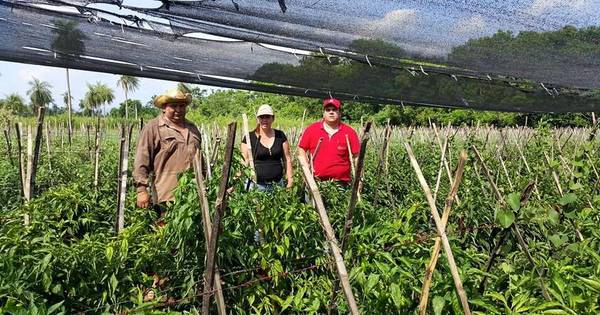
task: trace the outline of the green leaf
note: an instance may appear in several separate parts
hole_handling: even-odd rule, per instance
[[[372,274],[368,277],[367,284],[365,290],[366,293],[370,292],[373,288],[379,281],[379,275],[377,274]]]
[[[520,194],[518,193],[510,193],[507,198],[507,202],[510,206],[515,212],[519,210],[520,208]]]
[[[515,220],[515,215],[513,211],[512,210],[500,209],[497,213],[497,219],[501,226],[505,228],[507,228],[511,226]]]
[[[445,298],[441,296],[435,296],[432,301],[433,309],[435,315],[441,315],[444,307],[445,305]]]
[[[548,210],[547,215],[547,216],[549,220],[552,224],[558,224],[560,220],[560,214],[556,210],[551,208],[551,209]]]
[[[567,235],[559,234],[555,234],[548,237],[548,238],[552,243],[555,247],[559,247],[567,241],[569,239],[565,236]]]
[[[48,309],[47,314],[51,314],[60,308],[64,302],[64,300],[60,302],[53,305],[49,308]]]
[[[402,292],[398,284],[394,283],[390,285],[390,294],[393,302],[396,307],[398,308],[402,307],[403,303],[403,297]]]
[[[578,182],[579,183],[574,183],[569,186],[570,190],[578,190],[583,188],[583,186]]]
[[[577,198],[576,194],[572,193],[568,193],[559,199],[559,203],[563,206],[573,203],[577,200]]]

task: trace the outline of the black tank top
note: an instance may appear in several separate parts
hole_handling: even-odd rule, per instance
[[[274,129],[275,138],[271,148],[265,147],[259,140],[255,132],[250,132],[250,137],[253,157],[256,173],[258,183],[264,183],[277,182],[281,180],[283,176],[283,162],[285,159],[283,148],[283,143],[287,141],[287,137],[283,131]],[[246,138],[244,137],[241,142],[246,144]]]

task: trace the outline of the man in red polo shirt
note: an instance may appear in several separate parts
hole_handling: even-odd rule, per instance
[[[353,128],[348,125],[341,122],[341,101],[334,98],[328,98],[323,101],[324,110],[323,115],[323,119],[312,124],[305,129],[298,145],[298,158],[309,162],[307,152],[311,156],[314,169],[314,176],[321,180],[333,180],[348,183],[350,180],[350,170],[351,166],[350,161],[349,146],[353,157],[358,155],[360,148],[360,144],[357,134]]]

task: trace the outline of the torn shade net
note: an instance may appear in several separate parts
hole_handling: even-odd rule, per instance
[[[575,1],[571,4],[561,4],[557,1],[520,0],[472,2],[443,0],[352,0],[243,1],[239,0],[193,1],[94,1],[68,0],[0,1],[0,59],[4,60],[148,77],[218,86],[314,97],[332,96],[364,102],[532,112],[567,112],[598,111],[600,103],[600,4],[595,1]]]

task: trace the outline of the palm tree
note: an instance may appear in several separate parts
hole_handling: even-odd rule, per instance
[[[114,99],[114,92],[107,85],[100,82],[95,83],[97,84],[92,85],[88,83],[87,85],[88,89],[82,101],[82,105],[88,110],[95,111],[101,106],[111,103]]]
[[[139,80],[137,77],[126,75],[122,75],[117,82],[117,86],[123,88],[125,95],[125,118],[128,119],[128,91],[135,91],[138,87],[139,89]],[[138,116],[137,109],[137,105],[135,108],[135,118],[137,121]]]
[[[53,101],[52,94],[50,90],[52,86],[47,82],[41,81],[34,77],[31,82],[29,81],[30,88],[27,92],[27,94],[30,98],[31,103],[34,115],[37,113],[39,107],[44,107]]]

